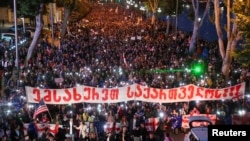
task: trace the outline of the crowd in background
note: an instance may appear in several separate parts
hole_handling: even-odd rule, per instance
[[[190,55],[188,51],[191,35],[180,31],[174,32],[172,25],[167,35],[167,21],[156,20],[155,24],[151,26],[151,19],[144,19],[142,14],[118,5],[108,4],[102,5],[94,5],[90,14],[85,18],[77,22],[69,23],[66,37],[61,37],[56,33],[55,38],[60,40],[60,44],[52,45],[47,35],[39,42],[28,65],[24,65],[28,47],[23,47],[19,49],[20,68],[19,74],[18,89],[15,88],[15,82],[9,80],[13,75],[12,71],[14,67],[15,55],[15,51],[9,51],[7,47],[1,47],[1,55],[2,83],[7,87],[1,100],[1,110],[6,116],[2,115],[0,138],[4,138],[5,136],[13,141],[20,140],[21,136],[22,122],[28,123],[37,122],[44,122],[64,124],[67,130],[70,119],[73,119],[74,129],[76,137],[80,137],[79,130],[87,121],[91,123],[96,121],[111,122],[120,122],[124,124],[122,131],[126,134],[126,141],[137,141],[141,139],[145,141],[155,138],[160,141],[167,137],[172,131],[172,126],[171,119],[176,116],[186,114],[195,109],[200,113],[213,114],[217,114],[221,124],[231,124],[231,115],[236,113],[241,109],[250,110],[249,103],[244,99],[239,100],[187,102],[177,103],[164,103],[160,105],[156,103],[147,103],[139,101],[135,101],[111,104],[96,104],[82,103],[70,105],[48,105],[50,113],[43,114],[39,121],[33,121],[32,116],[33,110],[29,105],[25,103],[25,93],[24,86],[59,89],[62,88],[69,88],[80,85],[84,85],[105,88],[120,87],[136,83],[150,87],[166,89],[178,87],[189,84],[193,84],[209,88],[223,88],[243,82],[247,82],[247,68],[241,68],[240,65],[233,61],[230,70],[230,77],[227,83],[220,72],[222,61],[219,54],[217,42],[211,42],[199,40],[197,46],[197,50],[194,54]],[[164,112],[164,124],[167,128],[159,128],[160,132],[147,132],[142,129],[145,119],[152,117],[159,117],[160,112]],[[207,69],[201,77],[184,70],[190,68],[193,61],[203,61]],[[65,130],[60,130],[55,138],[46,134],[39,139],[44,139],[52,138],[56,140],[65,140]],[[115,135],[111,132],[104,137],[116,138],[116,141],[124,141],[122,132]],[[87,135],[101,139],[100,133],[93,130]],[[13,107],[12,112],[6,110],[9,105],[5,105],[9,101],[17,105]],[[55,33],[59,32],[62,24],[58,23],[54,27]],[[131,124],[132,116],[140,121],[135,125]],[[45,115],[48,119],[44,121],[42,120]],[[58,77],[61,81],[55,81]]]

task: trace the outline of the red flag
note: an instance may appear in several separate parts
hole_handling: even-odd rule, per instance
[[[37,116],[38,115],[41,113],[49,111],[47,106],[44,101],[43,98],[42,98],[39,103],[38,106],[35,111],[33,117],[34,120]]]

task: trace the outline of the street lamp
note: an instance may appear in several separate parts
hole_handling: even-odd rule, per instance
[[[14,10],[14,17],[15,31],[15,50],[16,56],[14,57],[16,57],[15,61],[16,73],[16,77],[18,80],[19,76],[19,60],[18,45],[18,38],[17,33],[18,35],[17,30],[17,21],[16,6],[16,0],[13,1],[14,8],[13,6]],[[17,85],[18,82],[16,82],[16,86],[18,86],[18,83]]]
[[[161,17],[160,13],[162,12],[161,8],[158,8],[157,11],[159,13],[158,16],[159,20]]]
[[[21,18],[23,25],[23,32],[25,35],[25,19],[23,17]]]
[[[163,12],[162,11],[161,8],[158,8],[157,11],[159,13]]]

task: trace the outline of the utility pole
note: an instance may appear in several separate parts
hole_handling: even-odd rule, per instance
[[[54,16],[53,7],[53,3],[50,3],[50,17],[51,27],[52,41],[51,46],[52,44],[52,48],[54,48]]]
[[[16,82],[16,87],[18,87],[19,70],[19,60],[18,45],[18,40],[17,25],[17,21],[16,6],[16,0],[14,0],[14,18],[15,32],[15,47],[16,55],[15,64],[16,70],[14,71],[15,75],[14,73],[15,76],[14,77],[16,81],[15,84]]]
[[[178,20],[178,8],[179,0],[177,0],[176,7],[176,15],[175,28],[175,32],[177,36],[177,32]]]

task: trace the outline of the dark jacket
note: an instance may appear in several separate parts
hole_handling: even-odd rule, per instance
[[[125,141],[133,141],[133,138],[132,138],[130,133],[128,132],[126,132],[124,137]],[[116,141],[123,141],[123,136],[122,132],[118,134],[117,133],[117,137]]]

